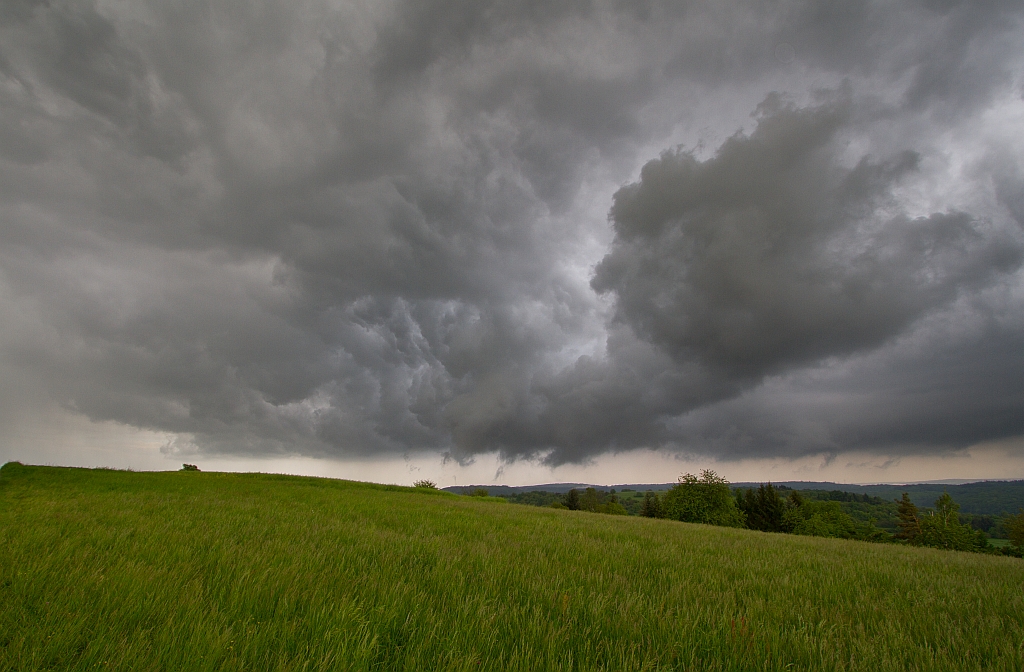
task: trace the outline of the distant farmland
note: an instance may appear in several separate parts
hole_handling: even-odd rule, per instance
[[[667,521],[526,507],[436,491],[301,477],[186,472],[144,473],[8,465],[0,471],[0,669],[411,670],[1022,670],[1024,660],[1024,562],[1011,558],[700,526]]]

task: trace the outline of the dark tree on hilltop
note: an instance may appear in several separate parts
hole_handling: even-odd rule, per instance
[[[742,495],[737,497],[738,508],[746,514],[746,526],[751,529],[770,532],[781,532],[786,531],[783,518],[786,510],[786,504],[772,484],[760,484],[756,491],[749,487]]]
[[[918,508],[910,499],[908,493],[904,492],[901,500],[898,500],[898,520],[897,524],[898,530],[895,534],[895,538],[910,542],[914,542],[920,534],[921,530]]]
[[[581,508],[580,495],[576,489],[571,489],[564,497],[563,503],[566,508],[570,510],[578,510]]]
[[[652,518],[663,518],[663,512],[661,502],[656,493],[649,490],[645,493],[640,512],[640,516]]]

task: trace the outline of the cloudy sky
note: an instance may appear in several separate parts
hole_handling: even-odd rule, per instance
[[[1024,6],[1017,0],[566,1],[506,0],[6,0],[0,4],[0,461],[164,469],[189,461],[205,468],[290,471],[402,483],[425,475],[441,482],[671,481],[682,471],[711,466],[732,479],[865,481],[1024,476]]]

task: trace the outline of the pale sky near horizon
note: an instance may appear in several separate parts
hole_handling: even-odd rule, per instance
[[[414,453],[382,459],[347,460],[335,458],[293,456],[216,456],[171,454],[165,449],[173,435],[106,423],[94,423],[83,417],[58,414],[45,423],[33,423],[29,432],[12,434],[0,463],[15,459],[25,463],[58,466],[99,467],[153,471],[178,470],[184,462],[198,464],[204,471],[283,473],[405,485],[426,477],[442,487],[457,485],[527,485],[561,482],[576,482],[603,485],[674,482],[681,474],[712,469],[732,482],[823,481],[848,484],[903,483],[954,478],[981,480],[1024,479],[1024,440],[1019,438],[976,445],[961,451],[896,458],[866,453],[845,453],[841,455],[812,455],[801,458],[772,458],[719,461],[700,455],[681,455],[650,449],[599,456],[587,464],[570,464],[553,467],[536,460],[503,461],[497,453],[479,455],[472,464],[461,465],[431,453]]]
[[[169,470],[187,461],[214,470],[289,472],[404,483],[426,476],[440,483],[665,482],[711,467],[733,481],[901,482],[951,478],[1024,478],[1024,6],[1017,0],[782,0],[778,2],[379,0],[229,0],[168,3],[155,0],[10,0],[0,5],[0,461]]]

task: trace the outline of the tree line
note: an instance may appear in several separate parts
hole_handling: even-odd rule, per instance
[[[639,512],[641,516],[732,527],[739,527],[768,532],[898,543],[973,552],[1000,553],[1021,557],[1024,546],[1024,510],[1001,521],[1010,540],[1010,546],[1000,549],[993,547],[985,533],[964,522],[959,512],[959,506],[947,492],[937,499],[933,508],[919,509],[905,492],[897,504],[897,528],[894,534],[875,526],[873,521],[856,521],[842,509],[839,500],[869,501],[863,496],[829,499],[811,499],[792,489],[785,495],[770,483],[762,483],[756,488],[732,490],[728,481],[711,470],[703,470],[700,476],[687,473],[681,476],[678,483],[660,495],[652,491],[646,491]]]
[[[616,515],[628,515],[627,511],[619,501],[618,496],[613,489],[609,494],[592,487],[587,487],[582,493],[573,488],[562,497],[556,499],[549,505],[553,508],[586,511]]]
[[[709,469],[699,475],[683,474],[672,488],[661,493],[650,491],[642,494],[625,488],[621,494],[590,487],[561,494],[545,491],[533,491],[506,495],[508,502],[617,515],[631,515],[746,528],[760,531],[897,543],[1020,556],[1024,539],[1024,511],[1016,515],[994,515],[960,514],[958,505],[948,493],[943,493],[932,508],[917,508],[905,492],[900,500],[891,500],[873,495],[836,490],[795,490],[765,482],[754,488],[732,488],[728,481]],[[989,535],[1010,539],[1010,546],[994,548]],[[477,488],[471,496],[487,496],[487,489]]]

